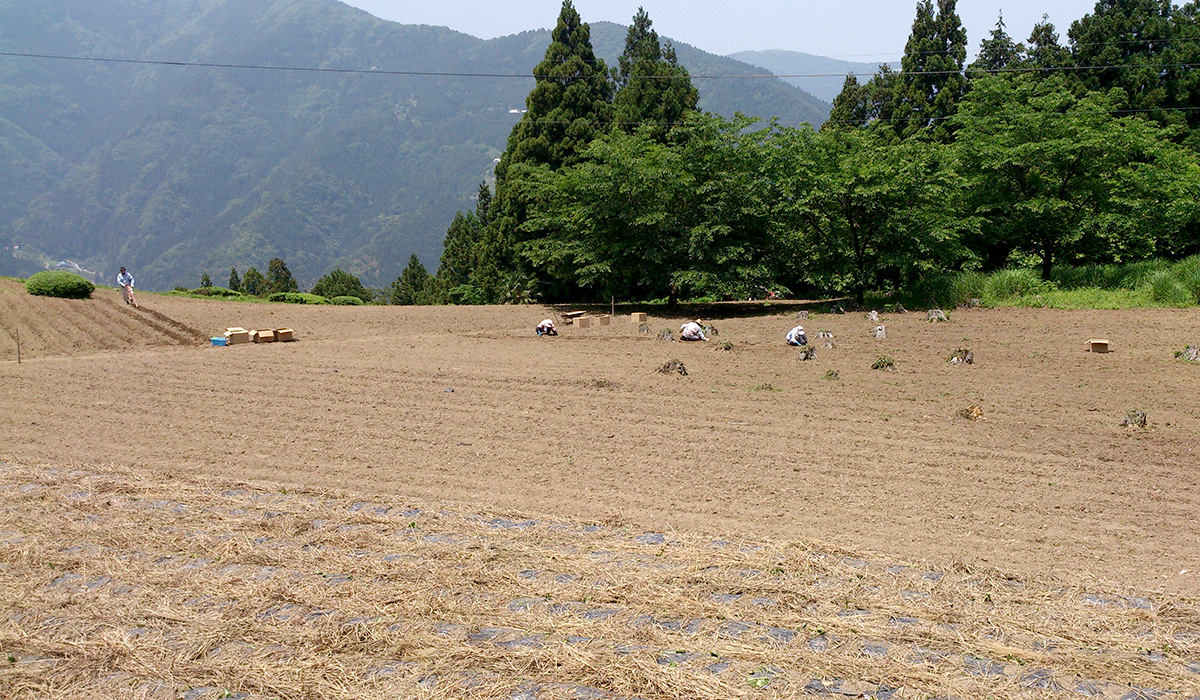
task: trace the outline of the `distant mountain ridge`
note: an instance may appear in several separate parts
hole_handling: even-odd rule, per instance
[[[384,285],[396,277],[413,252],[435,268],[445,231],[455,211],[475,208],[470,198],[502,149],[534,80],[472,75],[530,75],[549,42],[549,31],[532,31],[485,41],[444,28],[388,22],[332,0],[0,0],[0,51],[116,59],[120,62],[0,56],[0,274],[25,273],[38,261],[74,260],[108,278],[123,264],[150,290],[197,284],[203,271],[221,284],[232,266],[265,268],[270,257],[283,257],[303,286],[336,265],[353,272],[370,285]],[[727,116],[739,111],[791,124],[824,121],[830,105],[774,78],[704,80],[704,75],[768,75],[766,71],[675,42],[680,60],[697,78],[701,107]],[[614,63],[627,29],[597,21],[591,29],[597,54]],[[141,61],[331,69],[346,73],[180,65],[150,65]]]
[[[775,50],[737,52],[727,57],[765,69],[789,83],[830,104],[841,91],[846,75],[852,73],[859,77],[859,82],[865,82],[877,72],[881,63],[886,63],[891,67],[898,70],[900,66],[899,61],[885,62],[853,62],[793,51]]]

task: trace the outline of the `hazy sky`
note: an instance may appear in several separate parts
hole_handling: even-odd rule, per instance
[[[865,62],[900,59],[915,13],[916,0],[741,0],[573,0],[584,22],[609,21],[628,25],[638,6],[644,6],[659,34],[722,56],[744,50],[782,49]],[[420,0],[342,0],[382,18],[404,23],[440,25],[481,38],[492,38],[531,29],[554,27],[562,0]],[[1043,14],[1049,14],[1065,45],[1069,24],[1093,10],[1094,0],[959,0],[957,9],[966,27],[973,55],[981,38],[990,33],[1002,9],[1009,34],[1023,41]]]

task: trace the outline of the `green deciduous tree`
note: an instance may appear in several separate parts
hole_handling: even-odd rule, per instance
[[[367,302],[373,301],[374,297],[373,293],[363,285],[358,277],[337,267],[317,280],[310,292],[330,299],[340,296],[352,296]]]
[[[581,163],[554,173],[545,168],[530,174],[532,215],[526,226],[532,237],[523,252],[540,272],[568,282],[592,298],[640,299],[689,295],[735,298],[770,285],[770,207],[766,200],[771,189],[761,176],[763,144],[770,131],[749,131],[750,119],[727,120],[709,115],[693,118],[679,144],[662,145],[646,133],[628,134],[617,132],[595,142]]]
[[[802,128],[784,132],[775,154],[780,192],[775,216],[790,238],[786,259],[798,278],[823,290],[852,293],[861,304],[866,291],[902,284],[926,272],[959,265],[970,257],[960,241],[961,222],[947,215],[947,205],[957,188],[957,178],[946,162],[947,146],[917,141],[896,142],[872,130],[824,130],[817,134]]]
[[[969,212],[984,220],[984,237],[1005,241],[1013,248],[1040,259],[1042,276],[1048,279],[1056,262],[1088,255],[1091,261],[1152,255],[1158,238],[1169,237],[1166,194],[1190,187],[1189,156],[1172,145],[1166,134],[1148,121],[1136,117],[1116,118],[1111,114],[1124,97],[1117,91],[1076,96],[1066,77],[1027,75],[1012,77],[992,76],[978,80],[961,107],[957,147],[963,174],[969,179]]]

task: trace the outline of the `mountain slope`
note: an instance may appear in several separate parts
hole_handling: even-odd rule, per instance
[[[69,258],[110,278],[119,264],[130,267],[145,287],[195,286],[204,271],[221,281],[231,266],[264,268],[269,257],[283,256],[303,286],[337,264],[375,285],[391,282],[413,252],[435,266],[444,232],[456,210],[474,208],[470,198],[502,149],[534,80],[529,75],[550,41],[548,31],[531,32],[485,41],[443,28],[387,22],[330,0],[47,0],[0,0],[0,51],[106,59],[89,61],[0,56],[0,249],[19,244],[22,255],[48,261]],[[739,111],[791,123],[822,120],[829,106],[773,78],[741,84],[727,80],[697,80],[703,107],[724,114]],[[695,73],[748,74],[756,69],[679,44],[680,60]],[[625,28],[598,22],[593,33],[613,60],[623,44]],[[345,72],[270,70],[261,67],[303,67]],[[146,61],[170,61],[188,65],[157,65]]]
[[[881,63],[851,62],[799,52],[779,50],[745,51],[731,54],[727,57],[767,70],[774,75],[783,76],[782,80],[807,92],[830,104],[840,92],[846,75],[854,73],[862,83],[876,73]],[[891,67],[899,69],[899,62],[890,62]]]

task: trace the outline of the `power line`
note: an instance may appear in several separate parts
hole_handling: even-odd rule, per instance
[[[189,67],[286,72],[319,73],[349,75],[381,75],[388,76],[508,79],[574,79],[570,76],[527,74],[405,70],[370,68],[338,68],[226,63],[76,56],[52,54],[9,52],[0,51],[0,56],[38,59],[174,67]],[[1030,73],[1075,72],[1149,67],[1186,69],[1200,67],[1200,63],[1158,63],[1152,64],[1121,64],[1089,66],[1020,67],[985,70],[986,73]],[[744,74],[633,76],[627,76],[632,79],[678,80],[687,77],[694,80],[818,78],[846,77],[849,73]],[[964,70],[940,70],[936,71],[888,71],[892,74],[909,76],[926,75],[934,76],[962,74]],[[864,72],[862,76],[878,76],[882,71]],[[608,79],[600,75],[588,77]]]

